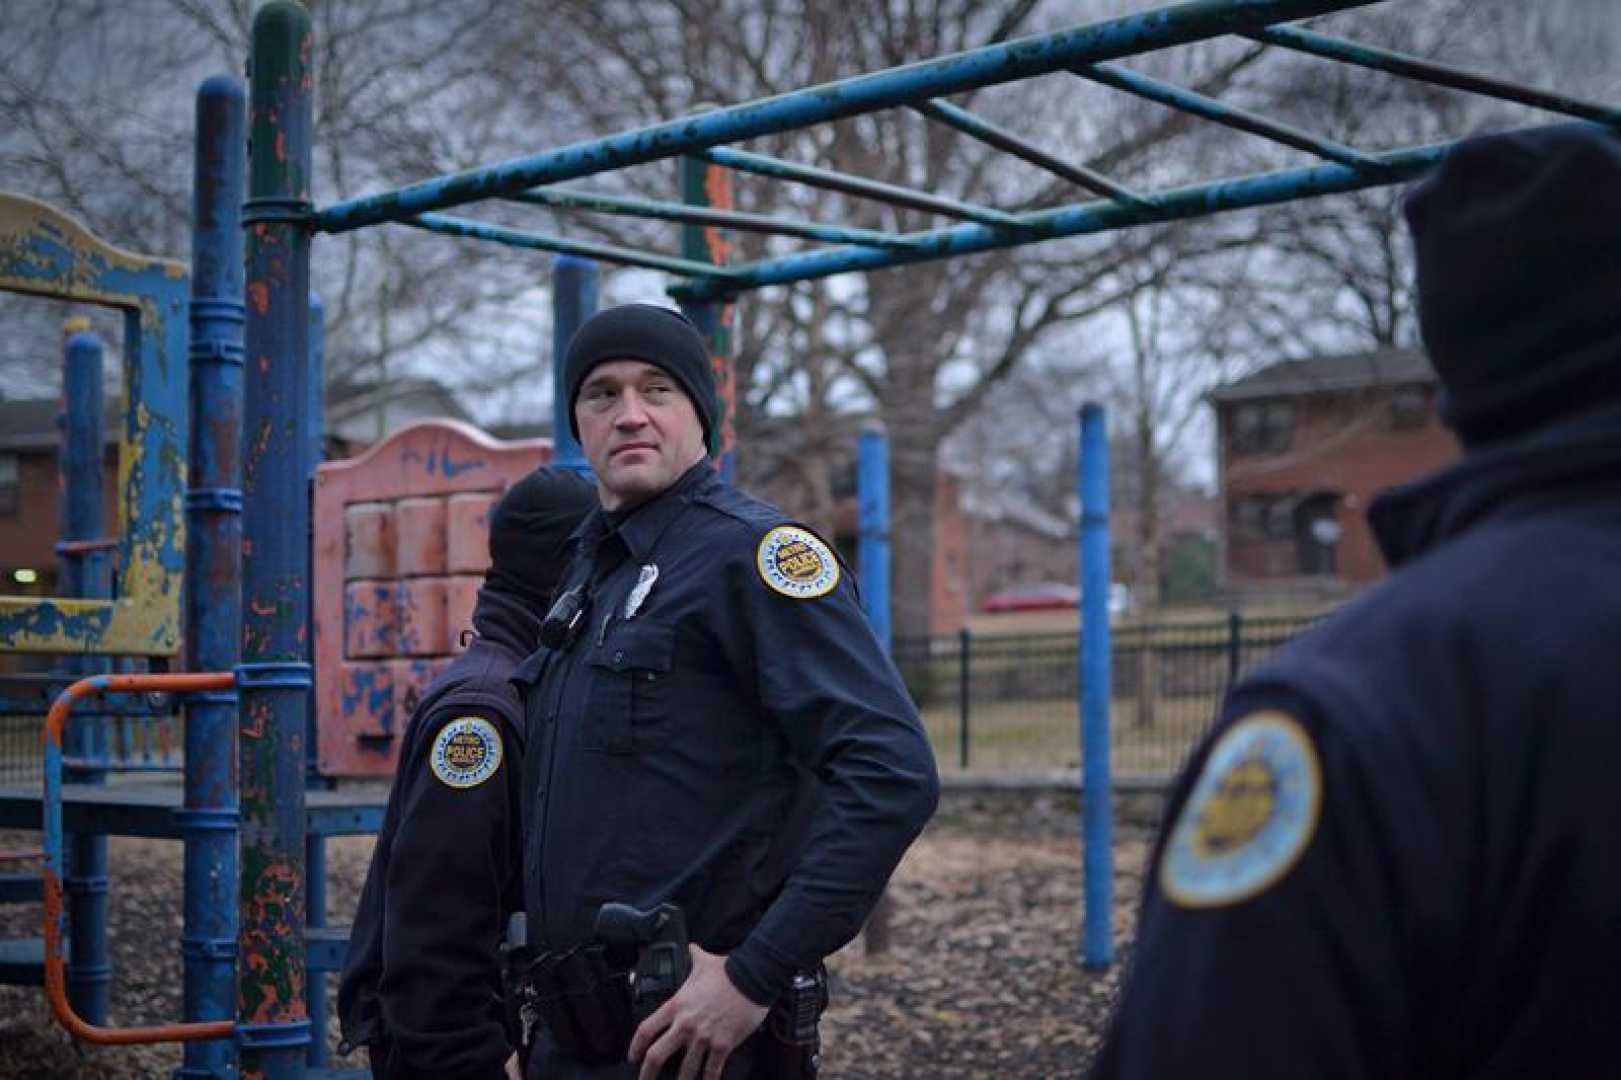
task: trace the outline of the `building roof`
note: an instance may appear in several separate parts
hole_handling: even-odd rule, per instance
[[[1386,349],[1345,355],[1325,356],[1279,362],[1210,392],[1207,398],[1219,403],[1365,389],[1372,387],[1433,384],[1437,380],[1423,352],[1411,349]]]
[[[55,450],[60,444],[62,436],[56,420],[62,408],[59,399],[44,399],[0,400],[0,450],[12,451],[29,450]],[[107,443],[117,443],[121,432],[122,404],[118,397],[108,397],[104,409],[104,438]]]

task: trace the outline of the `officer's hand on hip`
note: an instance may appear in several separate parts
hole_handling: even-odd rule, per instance
[[[514,1051],[506,1061],[503,1068],[503,1080],[524,1080],[519,1062],[518,1054]]]
[[[724,969],[725,958],[690,944],[692,971],[677,993],[640,1024],[633,1037],[628,1056],[632,1062],[642,1062],[638,1080],[656,1080],[664,1064],[683,1048],[687,1048],[679,1074],[680,1080],[720,1080],[729,1054],[761,1025],[769,1008],[753,1003],[734,986]]]

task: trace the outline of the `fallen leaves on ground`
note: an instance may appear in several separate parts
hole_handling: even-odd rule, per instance
[[[991,802],[950,799],[904,860],[891,883],[891,949],[871,956],[860,938],[829,960],[833,1000],[822,1026],[824,1078],[1078,1078],[1098,1045],[1116,990],[1129,940],[1149,836],[1143,828],[1120,828],[1115,839],[1115,966],[1106,972],[1089,972],[1079,962],[1082,880],[1076,817],[1061,801],[1007,794]],[[109,930],[113,948],[112,1024],[124,1025],[176,1021],[181,1007],[182,850],[179,843],[114,837],[110,848]],[[51,1022],[38,987],[0,987],[0,1077],[125,1078],[167,1076],[182,1060],[175,1045],[100,1048],[77,1045]],[[372,845],[371,837],[328,841],[329,907],[332,923],[347,922],[353,913]],[[40,905],[0,905],[0,938],[39,937]],[[0,832],[0,848],[38,844],[37,835]],[[359,1055],[332,1064],[364,1067]],[[337,1045],[335,1020],[328,1024],[329,1045]]]

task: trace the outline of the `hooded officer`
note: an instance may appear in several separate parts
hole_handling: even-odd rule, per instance
[[[509,680],[515,666],[532,650],[563,564],[561,545],[595,503],[594,487],[578,473],[556,466],[540,468],[513,485],[491,512],[489,539],[491,561],[472,616],[476,638],[431,685],[405,728],[396,775],[358,908],[339,992],[339,1013],[345,1044],[368,1046],[375,1077],[494,1078],[513,1053],[504,1023],[498,945],[507,914],[521,908],[518,783],[523,746],[522,706]]]
[[[1615,1032],[1621,1029],[1621,869],[1611,828],[1621,817],[1621,661],[1621,135],[1594,125],[1564,125],[1465,140],[1409,194],[1404,207],[1415,245],[1422,335],[1443,387],[1441,413],[1467,450],[1457,466],[1379,497],[1369,515],[1393,575],[1291,643],[1229,693],[1214,730],[1175,790],[1143,898],[1132,971],[1094,1077],[1498,1077],[1615,1075]]]

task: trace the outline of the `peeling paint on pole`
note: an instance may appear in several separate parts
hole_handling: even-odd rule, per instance
[[[245,93],[237,79],[215,76],[198,88],[192,248],[190,487],[186,495],[188,531],[187,669],[194,672],[231,671],[239,660],[242,510],[241,471],[244,361],[243,246],[241,208],[244,192]],[[195,693],[186,699],[184,807],[175,814],[185,836],[184,932],[182,939],[184,1016],[189,1022],[233,1019],[238,916],[236,702],[234,689]],[[217,1040],[188,1042],[175,1080],[221,1076],[235,1066],[234,1045]]]
[[[305,739],[311,710],[309,499],[304,413],[309,403],[309,194],[312,124],[310,54],[314,42],[308,14],[297,4],[279,0],[260,9],[254,24],[249,131],[249,195],[243,214],[246,236],[246,376],[243,433],[243,530],[239,758],[241,832],[237,991],[238,1042],[243,1077],[301,1076],[311,1036],[305,989]]]

